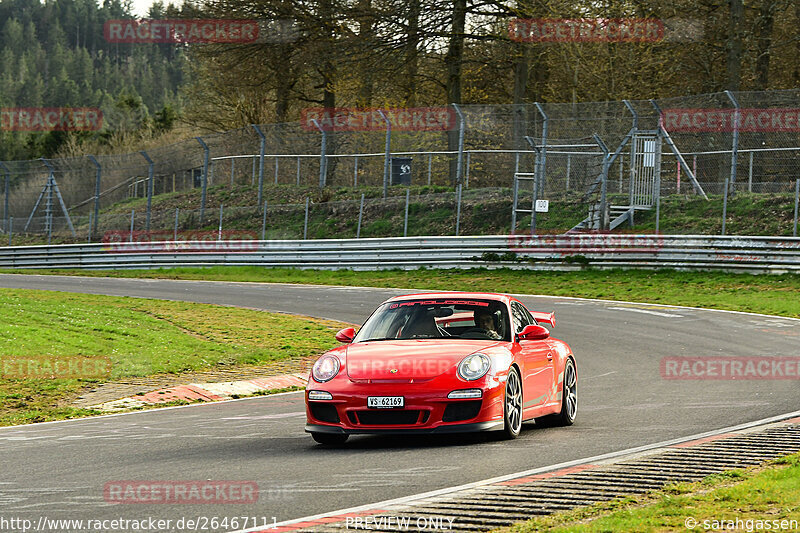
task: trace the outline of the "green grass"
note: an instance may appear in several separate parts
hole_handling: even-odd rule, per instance
[[[70,400],[88,386],[99,381],[257,364],[297,357],[313,356],[338,345],[332,334],[343,325],[332,322],[253,310],[191,303],[41,291],[1,289],[0,294],[0,362],[45,356],[54,357],[108,357],[111,363],[111,374],[107,378],[85,379],[0,379],[0,425],[52,420],[93,414],[86,410],[69,407]]]
[[[575,272],[558,272],[474,269],[468,270],[398,270],[371,272],[298,270],[294,269],[269,269],[258,267],[213,267],[148,270],[98,271],[59,270],[27,272],[37,274],[47,273],[92,276],[115,276],[122,277],[314,284],[404,288],[409,289],[455,290],[534,294],[620,300],[701,307],[761,313],[800,318],[800,274],[762,275],[697,272],[617,270],[587,270]]]
[[[800,453],[775,462],[769,466],[744,471],[738,470],[711,476],[698,483],[673,485],[648,496],[623,499],[534,519],[499,531],[503,533],[525,533],[544,530],[556,532],[612,532],[687,531],[687,519],[695,520],[695,531],[710,531],[717,520],[717,531],[734,531],[736,527],[719,527],[720,521],[739,520],[746,521],[737,530],[757,530],[754,522],[747,528],[747,520],[770,521],[771,530],[776,530],[772,521],[791,520],[800,521]],[[784,527],[784,531],[796,531],[796,529]]]

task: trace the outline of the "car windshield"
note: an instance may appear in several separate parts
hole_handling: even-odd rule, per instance
[[[373,313],[355,337],[354,342],[376,341],[400,339],[450,339],[509,340],[510,330],[507,309],[503,303],[498,301],[449,298],[443,299],[394,301],[385,303]]]

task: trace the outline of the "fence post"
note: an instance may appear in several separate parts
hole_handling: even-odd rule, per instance
[[[357,154],[354,158],[354,179],[353,186],[356,187],[358,186],[358,157]]]
[[[540,165],[539,178],[540,182],[539,193],[543,195],[544,190],[546,171],[546,164],[547,142],[549,123],[549,118],[540,103],[536,102],[534,104],[543,119],[542,132],[542,142],[540,148],[542,152],[541,156]]]
[[[386,125],[385,153],[383,177],[383,199],[387,197],[388,193],[390,162],[391,131],[391,122],[383,110],[378,110],[378,112],[385,121]]]
[[[130,229],[129,238],[129,242],[133,242],[134,221],[135,219],[135,210],[132,210],[131,213]]]
[[[264,163],[266,139],[265,135],[259,125],[251,124],[251,126],[257,133],[260,139],[259,159],[258,180],[258,189],[257,202],[260,206],[262,200],[263,192]]]
[[[460,216],[461,212],[462,192],[462,184],[459,182],[457,185],[456,202],[457,200],[456,222],[455,235],[458,236],[460,235]]]
[[[89,226],[87,239],[87,243],[91,243],[92,237],[92,218],[93,214],[90,210],[89,215],[89,222],[88,226]]]
[[[274,165],[274,184],[276,185],[278,184],[279,170],[279,158],[276,154],[275,158]]]
[[[456,178],[456,185],[459,187],[462,181],[463,161],[465,127],[465,118],[458,104],[453,103],[452,105],[456,112],[459,118],[459,135],[457,159]],[[459,207],[460,205],[460,189],[459,191]]]
[[[230,159],[231,161],[231,168],[230,183],[229,188],[233,188],[234,184],[235,168],[235,157],[232,156]]]
[[[320,168],[319,187],[324,188],[326,184],[327,174],[327,156],[326,152],[327,146],[327,133],[322,127],[316,119],[312,119],[312,122],[322,134],[320,156]]]
[[[218,239],[216,240],[220,241],[221,237],[223,221],[224,204],[221,203],[220,206],[219,218],[218,235]]]
[[[565,191],[569,191],[570,178],[571,168],[571,154],[567,154],[566,171],[566,182]]]
[[[798,220],[798,206],[800,203],[800,179],[796,179],[795,198],[794,215],[793,236],[797,238]]]
[[[723,211],[722,228],[721,233],[723,236],[726,235],[726,228],[727,208],[728,194],[728,190],[729,182],[727,177],[724,183],[724,192]]]
[[[362,221],[364,205],[365,194],[363,193],[362,193],[361,197],[357,228],[356,239],[360,238],[360,236]]]
[[[9,218],[9,198],[10,176],[10,171],[8,167],[2,162],[0,162],[0,168],[3,169],[5,181],[4,182],[4,219],[6,223],[5,225],[8,226]]]
[[[306,240],[307,238],[308,223],[309,213],[309,201],[310,201],[309,197],[306,197],[305,208],[304,226],[303,239]]]
[[[600,210],[600,229],[604,230],[608,229],[607,202],[607,189],[608,175],[610,163],[610,152],[606,145],[599,136],[595,133],[593,137],[595,141],[600,147],[604,154],[602,173],[601,193]]]
[[[300,156],[297,157],[296,176],[296,184],[299,188],[300,185],[301,171],[301,160]]]
[[[267,208],[268,206],[267,201],[264,201],[263,213],[262,217],[261,238],[262,241],[265,240],[266,225],[267,213]]]
[[[8,238],[8,246],[11,246],[12,242],[13,226],[13,217],[9,217],[8,232],[9,237]]]
[[[465,178],[465,187],[469,189],[469,178],[470,174],[471,158],[471,151],[467,151],[466,154]]]
[[[739,133],[740,111],[739,103],[731,91],[726,90],[725,93],[735,108],[733,119],[733,136],[731,154],[731,164],[729,185],[734,190],[731,192],[735,192],[735,186],[737,173],[737,166]]]
[[[209,148],[203,139],[199,136],[195,138],[202,147],[204,151],[204,157],[202,177],[202,190],[201,195],[200,218],[200,226],[203,222],[207,195],[207,193],[209,162],[209,156],[210,152]]]
[[[410,189],[406,189],[405,214],[404,212],[404,229],[403,236],[405,237],[407,236],[408,224],[409,207]]]
[[[145,229],[148,233],[150,231],[151,213],[151,209],[153,190],[154,167],[154,163],[145,150],[139,153],[144,157],[148,164],[148,174],[147,197],[146,222]]]
[[[753,168],[753,156],[754,152],[750,150],[749,154],[749,158],[748,179],[748,193],[752,193]]]
[[[430,186],[431,185],[432,169],[432,153],[428,153],[428,164],[427,181],[427,185]]]
[[[179,221],[179,208],[176,208],[175,213],[174,224],[173,241],[177,241],[177,237]]]
[[[530,232],[532,236],[536,234],[536,201],[538,194],[538,184],[536,179],[534,179],[533,184],[533,188],[531,210],[531,215]]]
[[[96,167],[95,191],[94,200],[94,209],[93,228],[90,224],[90,239],[92,232],[97,232],[99,216],[99,209],[100,193],[102,169],[101,165],[93,155],[89,155],[88,158]]]

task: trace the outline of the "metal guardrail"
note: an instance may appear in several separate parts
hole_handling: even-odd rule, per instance
[[[800,271],[800,238],[772,237],[587,234],[529,235],[303,240],[257,241],[252,240],[123,242],[72,245],[0,247],[0,269],[136,269],[228,265],[325,269],[378,270],[383,269],[507,267],[517,269],[546,270],[578,270],[586,266],[605,269],[617,268],[716,270],[782,273]]]

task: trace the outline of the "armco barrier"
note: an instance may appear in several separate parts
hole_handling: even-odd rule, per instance
[[[67,268],[72,269],[131,269],[226,265],[250,265],[270,267],[371,270],[386,269],[503,267],[538,270],[576,270],[586,265],[598,268],[662,268],[764,272],[800,272],[800,238],[772,237],[589,234],[566,234],[562,235],[528,235],[307,240],[257,241],[124,242],[77,245],[33,246],[0,248],[0,268],[9,269]]]

